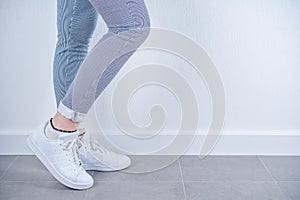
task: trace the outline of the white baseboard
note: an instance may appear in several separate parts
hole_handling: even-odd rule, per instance
[[[222,135],[219,139],[217,144],[210,155],[296,155],[300,156],[300,131],[223,131]],[[32,153],[25,142],[29,132],[6,132],[2,131],[0,134],[0,155],[32,155]],[[187,155],[198,155],[205,135],[197,135],[197,136],[193,143],[185,153]],[[129,148],[133,144],[125,144],[127,135],[113,134],[110,133],[115,140],[125,143],[122,145],[124,149]],[[172,139],[174,135],[163,134],[164,135],[155,136],[160,138],[159,139],[167,141]],[[150,146],[145,146],[145,143],[139,145],[139,143],[134,143],[136,149],[143,148],[150,148]],[[153,144],[149,144],[150,145],[153,149]]]

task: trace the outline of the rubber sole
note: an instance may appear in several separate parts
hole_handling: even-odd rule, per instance
[[[76,183],[65,178],[58,173],[53,166],[49,161],[43,154],[39,149],[37,145],[33,142],[30,136],[27,139],[27,144],[37,157],[44,165],[49,171],[59,182],[68,187],[74,189],[81,190],[90,188],[93,186],[93,182],[91,183],[86,184],[82,184]]]
[[[113,168],[105,165],[98,165],[100,164],[95,165],[89,164],[84,164],[83,162],[83,168],[86,170],[90,170],[99,171],[108,172],[119,171],[123,169],[125,169],[130,166],[131,162],[127,163],[122,166],[117,167]]]

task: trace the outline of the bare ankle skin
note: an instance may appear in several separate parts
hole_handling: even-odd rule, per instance
[[[79,134],[79,135],[83,135],[85,133],[85,129],[83,128],[79,129],[78,128]]]
[[[53,118],[52,122],[54,127],[58,129],[68,131],[72,131],[76,130],[79,123],[77,122],[75,122],[70,119],[65,118],[65,117],[58,112],[56,112],[56,113],[53,117]]]

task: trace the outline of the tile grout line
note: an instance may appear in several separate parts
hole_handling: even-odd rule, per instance
[[[43,182],[55,182],[60,183],[59,181],[55,180],[11,180],[7,181],[8,180],[2,182],[8,182],[6,183],[13,182],[19,182],[26,183]],[[147,183],[151,182],[164,183],[175,183],[179,182],[179,183],[183,182],[181,180],[179,181],[172,181],[174,180],[168,181],[163,181],[152,180],[148,181],[142,181],[140,182]],[[104,183],[113,183],[117,182],[119,183],[121,182],[117,180],[111,181],[107,181],[109,180],[101,181],[97,180],[93,182]],[[132,182],[132,180],[128,180],[130,181],[120,181],[123,183]],[[193,181],[196,182],[200,182],[198,181]]]
[[[181,177],[181,181],[183,189],[184,195],[185,200],[187,200],[187,199],[186,193],[185,186],[183,178],[182,168],[181,167],[180,158],[176,161],[178,161],[180,172]]]
[[[85,191],[83,200],[86,200],[87,196],[87,193],[89,189],[85,190]]]
[[[59,181],[55,180],[4,180],[6,181],[1,181],[4,182],[8,183],[13,182],[30,183],[39,182],[55,182],[60,183]],[[261,182],[265,183],[268,182],[274,182],[273,180],[267,181],[263,181],[259,180],[255,181],[251,180],[247,180],[239,181],[241,180],[233,181],[235,180],[231,180],[228,182],[237,183],[245,183],[250,182],[254,183],[257,182]],[[196,183],[221,183],[225,182],[223,180],[207,181],[208,180],[203,181],[197,180],[198,181],[193,180],[195,181],[185,181],[183,182]],[[147,181],[140,181],[145,183],[149,182],[166,183],[176,183],[180,182],[181,183],[183,181],[164,181],[151,180]],[[110,183],[121,182],[116,180],[112,181],[105,180],[105,181],[96,180],[95,182],[102,183],[106,183],[104,182]],[[282,182],[300,182],[300,181],[279,181]],[[131,180],[129,181],[120,181],[123,183],[132,182]]]
[[[265,163],[260,156],[257,156],[257,157],[264,167],[271,177],[272,179],[279,189],[279,190],[284,196],[285,198],[286,196],[287,200],[291,200],[290,199],[282,190],[282,189],[273,175]]]
[[[2,178],[3,178],[8,170],[19,156],[18,154],[11,162],[3,173],[0,177],[0,181],[3,182]]]

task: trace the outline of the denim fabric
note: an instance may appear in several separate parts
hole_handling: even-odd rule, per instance
[[[92,5],[89,0],[57,0],[57,40],[54,58],[53,69],[53,79],[56,101],[58,107],[59,103],[65,95],[73,80],[80,66],[86,57],[88,53],[89,43],[97,24],[98,14],[96,10]]]
[[[67,118],[77,122],[84,121],[85,116],[95,100],[108,85],[126,62],[147,37],[149,33],[150,21],[147,9],[143,0],[63,0],[58,0],[57,13],[58,39],[55,53],[54,70],[54,83],[56,99],[59,112]],[[87,53],[91,36],[95,28],[98,14],[100,14],[107,26],[108,30],[91,50],[91,52]]]

